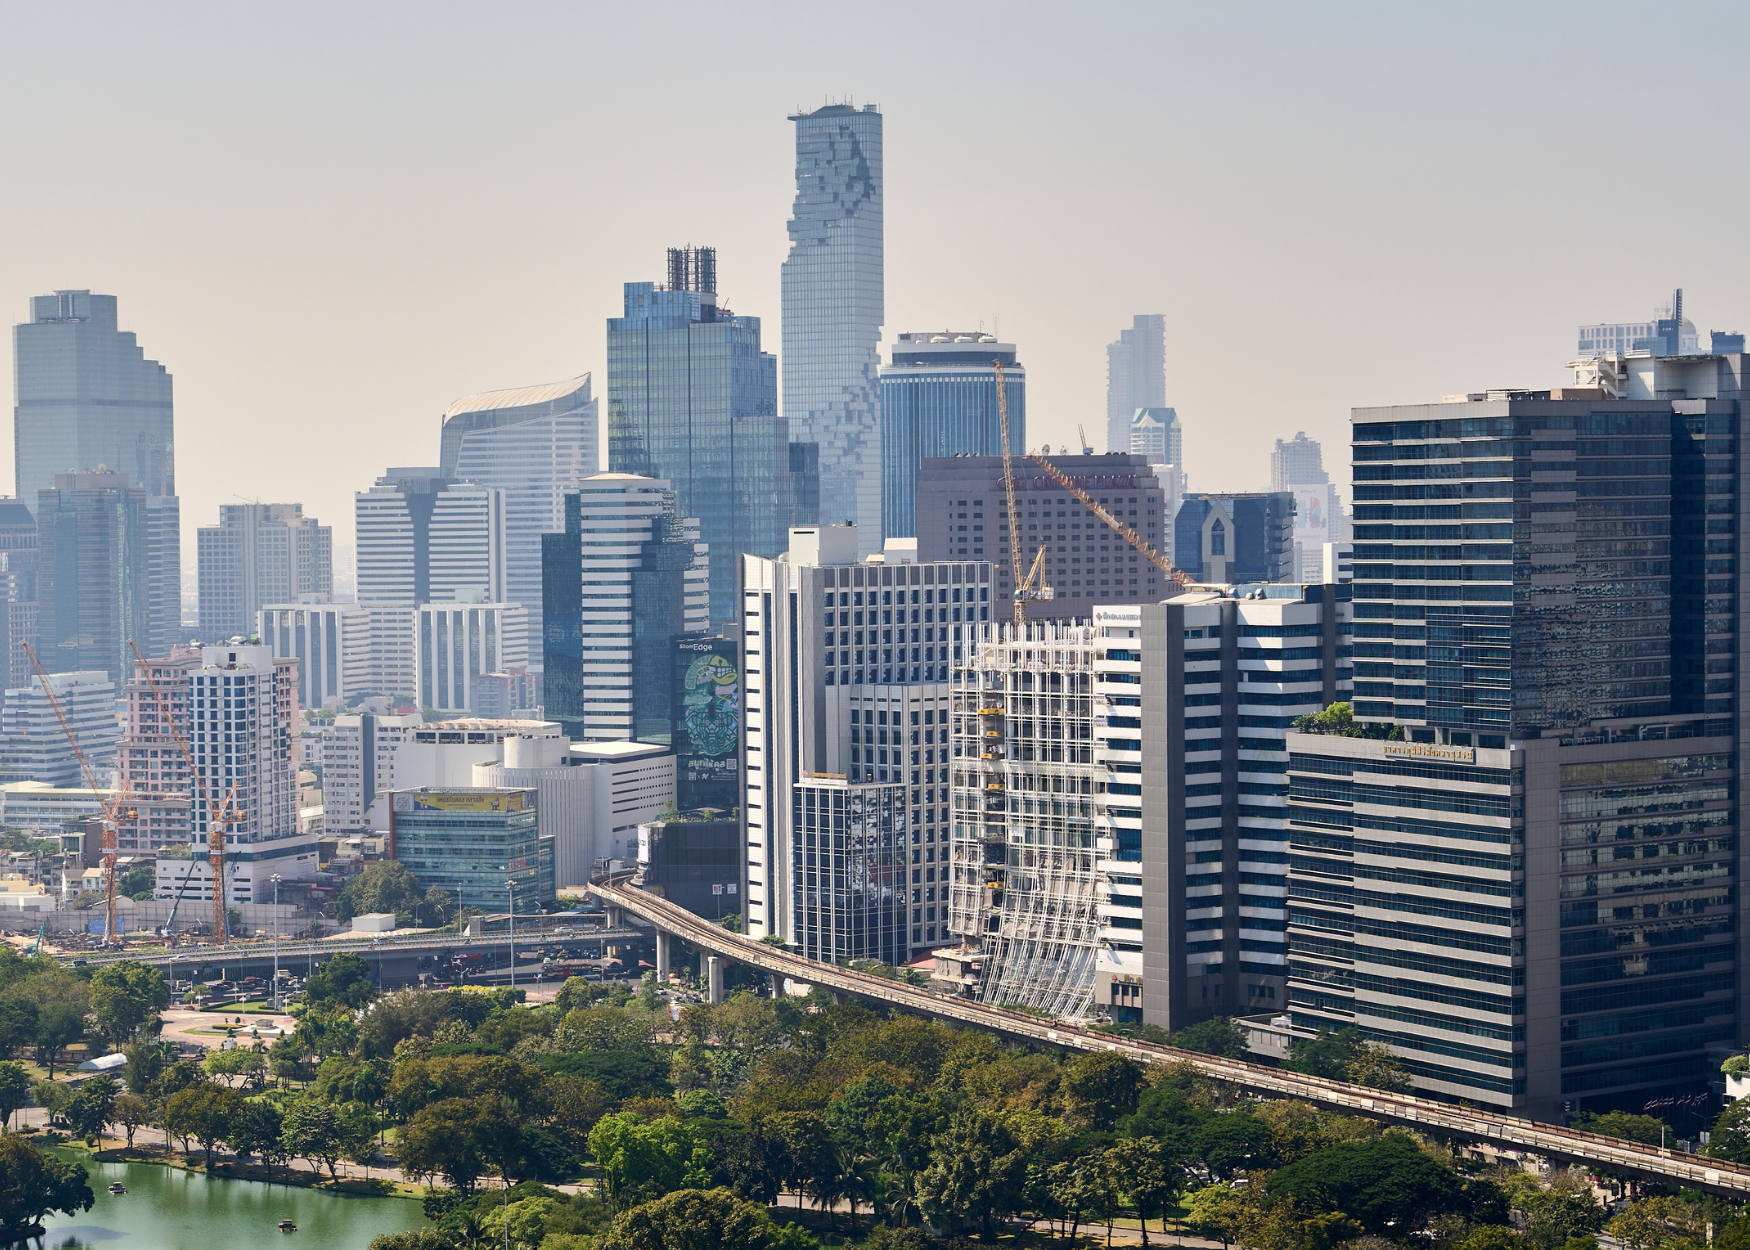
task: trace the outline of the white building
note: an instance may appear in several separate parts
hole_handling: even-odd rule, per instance
[[[479,591],[461,591],[452,602],[420,604],[414,618],[414,663],[419,707],[447,711],[468,711],[473,709],[473,680],[506,667],[525,667],[529,664],[528,613],[518,604],[485,602]]]
[[[313,601],[327,600],[332,594],[332,529],[302,515],[302,504],[221,504],[219,524],[198,529],[199,636],[209,642],[249,633],[257,624],[258,611],[266,604],[294,603],[307,596]]]
[[[0,781],[38,781],[55,787],[87,784],[79,764],[39,678],[33,676],[28,687],[7,691],[0,717]],[[49,674],[49,685],[101,785],[110,780],[121,730],[115,712],[116,690],[106,671]]]
[[[191,839],[190,812],[198,797],[192,784],[189,764],[176,735],[188,740],[189,671],[201,664],[198,653],[185,653],[135,664],[126,688],[126,729],[117,751],[118,787],[130,799],[118,824],[117,847],[122,853],[157,852],[166,847],[185,847]]]
[[[269,602],[256,614],[255,629],[276,659],[295,658],[298,662],[300,708],[311,709],[344,704],[364,694],[391,694],[395,691],[381,688],[371,680],[375,664],[371,647],[372,615],[366,604],[314,602]],[[404,607],[391,610],[391,617],[410,619]]]
[[[274,658],[270,648],[257,645],[203,647],[200,666],[189,670],[189,733],[196,772],[208,792],[221,800],[224,815],[196,808],[190,820],[195,855],[191,861],[160,861],[156,887],[158,898],[174,898],[191,863],[194,869],[183,898],[211,898],[212,886],[206,851],[212,838],[222,837],[226,878],[221,887],[228,903],[272,902],[272,875],[291,880],[312,878],[317,868],[317,839],[299,832],[297,733],[298,706],[296,660]]]
[[[345,834],[370,829],[370,808],[377,796],[394,789],[394,762],[398,749],[423,722],[419,715],[386,715],[367,711],[338,714],[321,739],[323,826],[330,834]]]
[[[92,790],[81,787],[58,788],[35,780],[0,784],[0,821],[8,828],[28,831],[33,836],[48,837],[81,825],[85,820],[101,814],[103,803],[116,795],[113,789]]]
[[[577,487],[580,532],[579,684],[582,731],[572,734],[592,741],[635,738],[634,691],[638,641],[646,641],[646,651],[659,647],[666,661],[670,634],[702,632],[709,622],[707,545],[700,540],[698,519],[676,517],[673,493],[666,480],[607,472],[587,479]],[[640,573],[663,573],[662,563],[671,559],[685,560],[688,546],[692,557],[681,573],[680,629],[670,625],[656,642],[638,639],[635,607],[641,600]]]
[[[788,553],[776,559],[742,556],[745,753],[743,780],[748,934],[756,938],[777,934],[792,949],[813,959],[876,958],[897,965],[947,935],[946,866],[949,830],[951,665],[962,658],[966,629],[990,616],[991,564],[979,561],[890,564],[857,562],[857,539],[850,527],[793,528]]]
[[[591,396],[591,376],[586,374],[565,381],[471,395],[453,402],[444,413],[440,472],[445,476],[494,487],[502,491],[504,504],[505,599],[527,609],[530,638],[542,636],[542,535],[564,530],[563,494],[598,470],[598,402]],[[538,648],[530,659],[537,670],[541,660]]]
[[[365,604],[414,604],[452,599],[459,590],[480,590],[490,602],[506,602],[504,498],[498,488],[443,478],[435,468],[391,468],[370,490],[355,494],[356,552],[356,599]]]
[[[1129,453],[1149,456],[1156,463],[1183,465],[1183,440],[1182,427],[1173,407],[1144,407],[1136,410],[1130,424]]]

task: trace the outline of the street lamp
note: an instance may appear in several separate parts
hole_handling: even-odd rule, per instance
[[[514,993],[515,985],[515,961],[516,957],[514,937],[515,905],[514,899],[515,883],[510,879],[507,870],[507,880],[506,885],[509,898],[509,928],[510,988]]]
[[[273,887],[274,914],[273,929],[273,1010],[277,1013],[281,1006],[280,985],[278,980],[279,962],[279,928],[280,920],[278,912],[279,888],[282,879],[280,874],[273,874],[271,880]]]

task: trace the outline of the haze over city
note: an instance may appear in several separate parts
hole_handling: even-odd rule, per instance
[[[1426,400],[1480,386],[1559,386],[1579,322],[1642,319],[1679,284],[1701,331],[1750,326],[1743,249],[1732,245],[1748,188],[1742,163],[1721,157],[1748,90],[1734,53],[1747,20],[1740,6],[1687,6],[1660,20],[1629,4],[1211,9],[1187,6],[893,6],[880,11],[771,3],[751,10],[533,5],[498,11],[443,5],[248,7],[9,6],[0,57],[12,117],[0,135],[0,283],[7,323],[26,320],[29,295],[79,286],[117,296],[122,325],[174,375],[184,548],[227,500],[297,498],[350,546],[353,496],[390,464],[435,464],[440,413],[459,395],[592,372],[604,389],[604,319],[619,314],[622,282],[660,279],[665,246],[715,245],[726,303],[764,322],[767,350],[778,351],[779,290],[794,161],[789,113],[837,100],[878,103],[886,120],[886,348],[902,330],[982,327],[1016,343],[1029,373],[1029,442],[1102,441],[1106,346],[1138,311],[1165,315],[1167,401],[1180,413],[1193,489],[1247,489],[1265,477],[1270,442],[1299,430],[1341,449],[1351,406]]]

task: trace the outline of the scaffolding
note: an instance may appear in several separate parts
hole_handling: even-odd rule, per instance
[[[979,627],[956,674],[954,697],[955,754],[950,929],[986,953],[976,996],[986,1004],[1037,1011],[1068,1020],[1085,1019],[1092,1009],[1100,930],[1099,853],[1095,829],[1095,781],[1092,689],[1097,631],[1088,625],[1040,620],[1024,624],[993,623]]]

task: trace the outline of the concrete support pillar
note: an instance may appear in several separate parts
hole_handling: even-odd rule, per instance
[[[843,1005],[847,1000],[846,995],[842,992],[834,989],[831,993],[831,1000],[833,1005]]]
[[[607,927],[613,931],[623,927],[623,917],[621,907],[610,905],[605,908]]]
[[[708,1002],[716,1005],[725,1001],[724,978],[725,965],[729,962],[719,955],[706,955],[708,987]]]
[[[667,984],[670,974],[670,949],[671,935],[658,929],[655,936],[655,972],[659,984]]]

